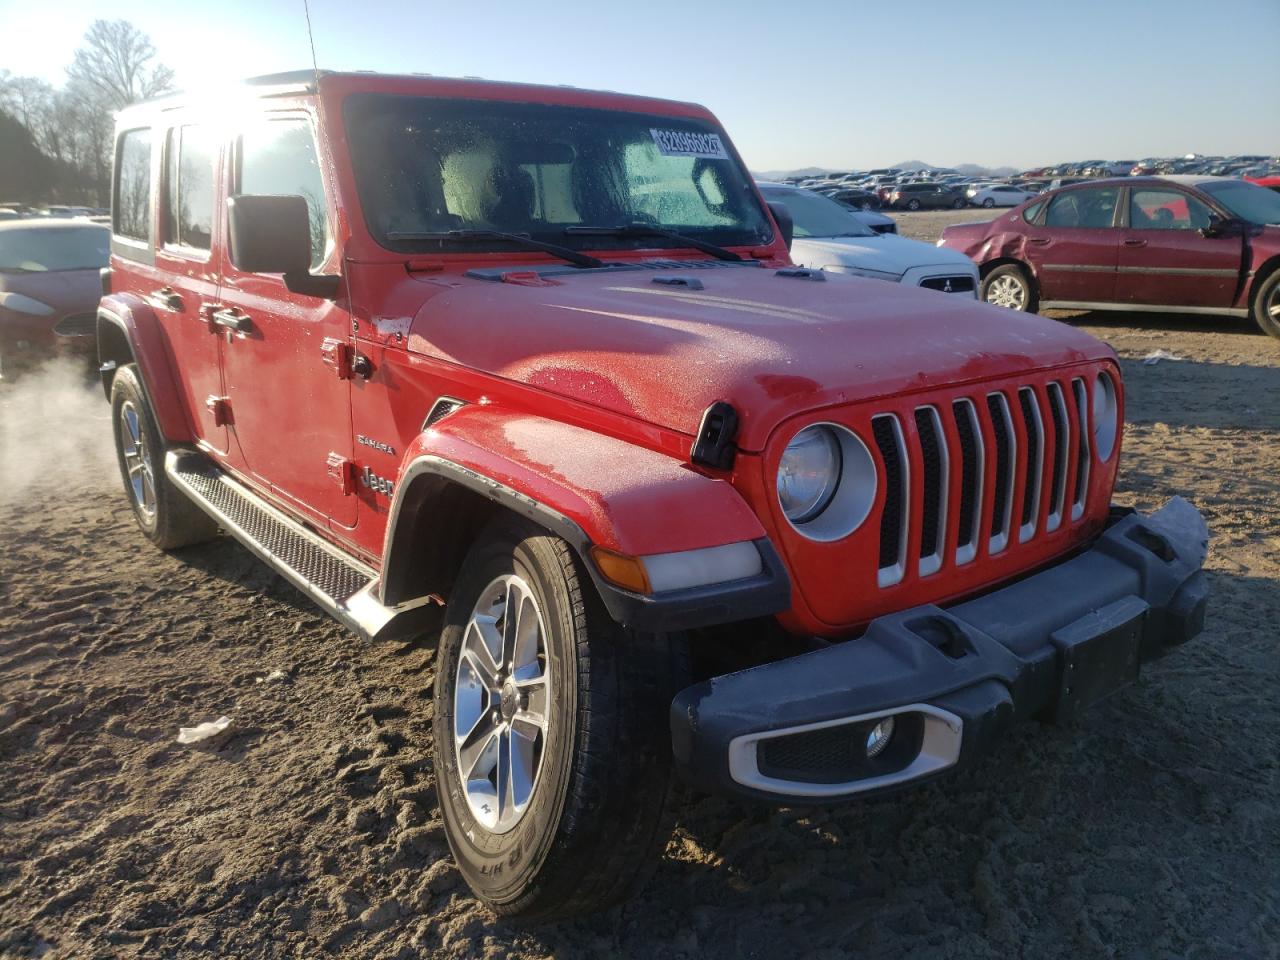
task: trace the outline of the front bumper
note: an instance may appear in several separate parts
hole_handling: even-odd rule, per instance
[[[686,779],[707,790],[784,803],[830,802],[880,792],[925,780],[966,765],[988,750],[1014,721],[1031,718],[1067,723],[1088,705],[1137,678],[1139,665],[1190,639],[1203,628],[1208,590],[1202,567],[1207,551],[1208,530],[1197,509],[1179,497],[1148,517],[1133,512],[1120,518],[1085,552],[997,591],[948,608],[924,605],[875,619],[860,639],[695,684],[676,695],[669,712],[675,763]],[[895,726],[887,748],[870,759],[865,746],[872,727],[891,716]]]

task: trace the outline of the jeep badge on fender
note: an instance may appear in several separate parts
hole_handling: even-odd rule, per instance
[[[431,720],[438,801],[458,870],[478,897],[499,914],[535,921],[604,909],[636,891],[669,838],[673,782],[767,803],[812,805],[875,796],[978,764],[1015,720],[1069,721],[1204,626],[1206,527],[1195,507],[1177,498],[1150,515],[1111,508],[1125,422],[1122,374],[1112,349],[1068,325],[917,287],[793,267],[786,206],[766,204],[716,117],[696,105],[561,87],[309,71],[275,76],[227,93],[238,107],[181,97],[126,108],[117,119],[110,292],[98,308],[98,339],[125,493],[143,534],[163,550],[198,543],[226,530],[358,635],[369,640],[422,637],[436,652]],[[193,170],[213,188],[184,194]]]

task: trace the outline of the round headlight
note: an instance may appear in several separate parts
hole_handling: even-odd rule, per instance
[[[1107,461],[1114,451],[1119,430],[1117,396],[1115,383],[1108,373],[1104,372],[1099,374],[1094,386],[1092,402],[1094,449],[1099,461]]]
[[[839,483],[841,468],[840,444],[832,431],[825,426],[817,425],[802,429],[788,445],[781,458],[777,480],[778,496],[786,516],[794,524],[804,523],[821,514],[831,502]]]

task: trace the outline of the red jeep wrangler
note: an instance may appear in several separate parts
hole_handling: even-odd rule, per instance
[[[919,782],[972,763],[1017,719],[1067,720],[1204,625],[1206,526],[1181,499],[1150,516],[1111,509],[1124,410],[1120,374],[1111,349],[1064,324],[887,284],[790,267],[786,209],[767,207],[719,123],[701,106],[571,89],[429,78],[310,74],[265,77],[214,103],[172,99],[126,109],[117,130],[111,261],[97,331],[124,484],[142,531],[161,549],[197,543],[224,529],[363,638],[428,637],[438,645],[433,724],[439,800],[458,867],[478,896],[502,914],[550,918],[600,908],[627,895],[666,840],[673,773],[702,788],[781,804],[843,801]]]

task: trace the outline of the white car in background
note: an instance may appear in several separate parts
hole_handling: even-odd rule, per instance
[[[978,268],[971,259],[954,251],[888,233],[877,233],[868,227],[846,207],[818,193],[782,183],[758,183],[761,193],[768,202],[784,204],[793,219],[792,259],[798,266],[901,283],[976,298],[978,287]]]
[[[1036,194],[1008,184],[989,184],[979,186],[966,191],[970,203],[975,206],[990,208],[997,207],[1016,206],[1033,198]]]

